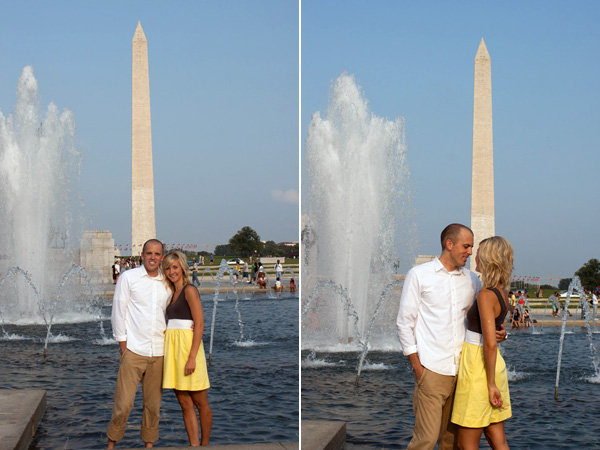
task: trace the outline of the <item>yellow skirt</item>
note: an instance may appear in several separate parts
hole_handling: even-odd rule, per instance
[[[511,407],[508,384],[508,380],[505,362],[498,350],[496,360],[495,377],[496,385],[501,392],[503,403],[502,409],[490,405],[482,346],[465,342],[463,345],[459,368],[451,421],[463,427],[476,428],[486,427],[491,423],[501,422],[511,417]]]
[[[187,391],[197,391],[207,389],[210,387],[203,344],[202,340],[197,353],[195,370],[191,375],[185,376],[185,368],[189,355],[193,338],[193,331],[188,329],[167,329],[165,336],[165,345],[163,375],[163,388],[169,388]]]

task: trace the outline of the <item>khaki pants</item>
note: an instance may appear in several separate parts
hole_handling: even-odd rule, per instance
[[[123,438],[128,417],[133,407],[138,384],[142,381],[143,405],[143,417],[141,431],[141,437],[144,442],[155,442],[158,438],[158,432],[159,414],[162,392],[163,356],[155,357],[145,357],[126,350],[121,356],[114,399],[115,399],[111,420],[108,426],[107,435],[110,440],[117,441]]]
[[[407,449],[433,449],[437,441],[439,450],[456,448],[456,442],[457,426],[450,422],[456,380],[456,376],[440,375],[425,368],[423,373],[416,387],[413,402],[415,417],[415,424],[412,438]]]

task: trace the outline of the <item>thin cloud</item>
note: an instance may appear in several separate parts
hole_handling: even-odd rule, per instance
[[[294,204],[298,204],[299,200],[299,195],[297,189],[290,189],[285,191],[279,190],[272,190],[271,195],[272,199],[276,202]]]

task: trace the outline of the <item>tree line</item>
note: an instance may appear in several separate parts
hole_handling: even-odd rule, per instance
[[[217,256],[231,256],[248,257],[252,256],[261,257],[271,256],[276,257],[286,257],[290,258],[299,256],[299,245],[290,246],[283,244],[278,244],[271,240],[267,241],[263,243],[257,232],[249,226],[244,226],[233,236],[229,240],[228,244],[216,245],[214,253]]]

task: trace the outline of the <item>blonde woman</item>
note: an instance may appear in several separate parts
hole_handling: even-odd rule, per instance
[[[496,330],[500,329],[508,310],[508,291],[513,264],[513,250],[511,244],[504,238],[496,236],[481,241],[476,257],[476,271],[481,273],[482,288],[477,297],[476,301],[467,313],[467,330],[460,361],[451,422],[459,425],[458,436],[458,447],[464,449],[478,449],[482,431],[493,449],[508,449],[504,428],[504,421],[512,416],[511,411],[506,365],[497,347]]]
[[[195,286],[191,283],[186,256],[178,250],[165,255],[162,266],[166,281],[173,294],[166,310],[167,326],[165,337],[165,348],[163,378],[163,388],[173,388],[182,410],[184,423],[188,437],[191,446],[208,445],[212,423],[212,412],[208,402],[207,390],[210,386],[207,372],[205,355],[202,340],[204,325],[203,313],[199,293]],[[199,439],[198,414],[200,422],[201,439]]]

